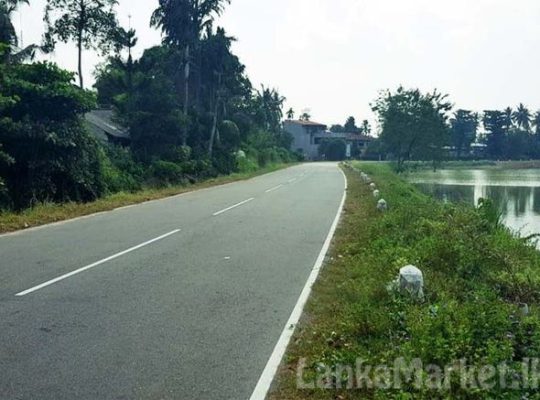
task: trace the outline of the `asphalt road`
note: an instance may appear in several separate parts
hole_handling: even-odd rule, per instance
[[[227,399],[241,400],[249,398],[279,338],[318,257],[340,205],[346,183],[336,164],[301,165],[247,181],[204,190],[37,229],[0,237],[0,399],[59,400],[151,399],[200,400]]]

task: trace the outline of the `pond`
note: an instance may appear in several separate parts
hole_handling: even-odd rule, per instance
[[[477,205],[480,198],[489,198],[500,208],[506,225],[523,236],[540,233],[540,169],[510,169],[486,168],[484,169],[460,170],[421,171],[409,175],[409,180],[420,188],[424,192],[444,201],[461,202]]]

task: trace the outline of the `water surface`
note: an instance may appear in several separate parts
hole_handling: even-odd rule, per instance
[[[441,170],[436,172],[426,171],[411,174],[408,179],[415,184],[423,191],[443,201],[464,202],[473,205],[477,205],[480,198],[492,199],[501,211],[506,225],[523,236],[540,233],[540,169],[507,169],[487,168],[485,169],[461,170]]]

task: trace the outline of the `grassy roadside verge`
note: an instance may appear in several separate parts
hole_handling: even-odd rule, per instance
[[[271,400],[322,399],[526,399],[539,398],[538,391],[523,388],[533,383],[520,363],[526,358],[540,357],[540,253],[531,245],[515,237],[499,224],[489,205],[481,209],[442,204],[425,196],[394,174],[387,165],[365,163],[354,165],[372,176],[391,210],[383,215],[375,211],[375,201],[369,188],[361,182],[358,171],[348,170],[349,194],[342,223],[337,231],[331,257],[314,288],[304,316],[291,343],[275,389],[270,396]],[[386,286],[397,276],[399,268],[412,263],[422,269],[426,283],[424,301],[415,301]],[[401,374],[394,378],[394,362],[401,357],[409,367],[414,359],[422,361],[409,379]],[[369,381],[355,376],[368,371],[356,365],[359,358],[367,365],[384,367],[379,370],[372,369],[367,375],[375,387],[369,387]],[[316,386],[305,390],[298,387],[298,372],[304,384]],[[473,371],[472,378],[461,382],[467,371]],[[494,371],[476,369],[484,366],[499,368]],[[437,366],[443,371],[425,369],[430,364]],[[523,313],[523,302],[529,306],[529,314]],[[458,362],[463,359],[469,369],[462,368]],[[443,369],[452,366],[447,375]],[[301,360],[306,367],[300,370]]]
[[[116,209],[117,208],[142,203],[148,201],[160,199],[184,193],[206,188],[249,179],[289,167],[295,164],[274,164],[251,173],[239,173],[219,177],[188,186],[176,186],[159,189],[147,189],[133,193],[120,192],[89,203],[43,204],[19,213],[9,212],[0,212],[0,233],[5,233],[56,222]]]

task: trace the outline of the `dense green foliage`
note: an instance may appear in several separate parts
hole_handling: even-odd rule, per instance
[[[508,108],[503,111],[493,110],[484,112],[483,119],[483,124],[486,134],[483,139],[487,146],[487,154],[490,158],[498,160],[509,160],[514,159],[523,160],[540,158],[540,126],[539,111],[533,119],[528,109],[521,103],[515,111],[510,108]],[[534,124],[536,131],[531,130]]]
[[[0,175],[4,180],[9,196],[4,195],[0,206],[19,209],[44,201],[89,201],[98,197],[105,191],[100,160],[100,150],[98,144],[84,129],[80,115],[93,107],[95,103],[94,96],[77,88],[72,85],[73,75],[49,63],[36,63],[28,65],[0,65],[0,84],[2,95],[7,99],[0,107],[0,142],[6,155],[0,165]]]
[[[324,159],[330,161],[342,161],[346,159],[347,143],[342,139],[325,139],[320,145],[319,152]]]
[[[540,256],[533,243],[516,237],[500,224],[498,211],[487,201],[480,208],[440,203],[422,194],[410,184],[398,178],[387,165],[366,163],[357,165],[376,182],[390,208],[386,214],[377,213],[371,191],[361,180],[358,171],[349,170],[349,196],[343,221],[335,239],[336,243],[329,262],[314,290],[305,319],[292,343],[284,385],[274,398],[301,399],[494,399],[539,398],[535,390],[511,390],[512,379],[520,379],[522,359],[540,357],[540,273]],[[447,390],[416,389],[411,381],[404,383],[401,389],[345,390],[297,390],[295,373],[298,361],[304,357],[308,358],[303,378],[307,383],[327,372],[321,366],[345,365],[354,367],[358,357],[371,366],[384,365],[392,367],[395,359],[403,357],[408,361],[419,358],[425,367],[431,363],[444,368],[463,358],[471,366],[507,364],[510,372],[506,378],[507,389],[501,388],[496,377],[492,389],[462,388],[458,373]],[[392,288],[391,282],[397,277],[400,268],[412,263],[422,269],[425,279],[425,299],[417,300]],[[331,387],[347,384],[348,374],[339,375],[334,370],[323,382]],[[529,304],[529,314],[523,314],[523,304]]]
[[[163,30],[164,44],[146,50],[140,59],[133,60],[132,51],[137,42],[135,31],[119,28],[115,12],[116,0],[47,0],[44,19],[47,25],[44,50],[52,50],[57,42],[76,42],[79,56],[79,89],[73,83],[75,76],[49,63],[20,64],[24,54],[15,53],[17,38],[11,21],[12,13],[23,0],[0,0],[0,209],[22,209],[42,202],[91,201],[107,193],[138,191],[142,188],[184,184],[235,172],[252,172],[267,165],[293,161],[289,150],[291,138],[281,129],[283,97],[274,90],[263,87],[255,91],[245,73],[245,67],[231,49],[234,38],[227,35],[224,29],[213,27],[214,18],[222,12],[227,1],[162,0],[150,23]],[[83,116],[98,105],[113,107],[116,120],[128,128],[131,136],[129,149],[96,142],[86,129]],[[112,55],[96,71],[96,94],[83,90],[82,49],[99,49]]]
[[[397,161],[397,170],[403,170],[407,161],[433,161],[435,166],[442,160],[467,160],[488,158],[494,160],[527,160],[540,158],[540,111],[533,115],[522,103],[514,110],[509,107],[504,110],[487,110],[480,114],[469,110],[457,109],[450,118],[448,114],[453,106],[447,102],[447,96],[442,96],[436,92],[432,94],[423,94],[418,90],[407,90],[400,88],[394,93],[385,90],[372,107],[378,116],[381,132],[380,136],[370,146],[364,157],[375,159],[381,157]],[[331,129],[336,132],[344,131],[342,126],[335,126]]]
[[[459,160],[464,152],[465,153],[470,152],[472,143],[476,142],[477,136],[477,132],[479,124],[479,116],[469,111],[460,109],[455,112],[453,117],[451,120],[451,142],[456,150],[456,155]]]
[[[369,121],[365,120],[362,123],[360,127],[356,125],[356,121],[354,117],[350,116],[344,125],[333,125],[330,127],[330,131],[336,133],[343,133],[362,134],[368,136],[370,136],[372,130]]]
[[[449,135],[448,118],[448,112],[452,109],[445,96],[435,92],[423,95],[419,90],[406,90],[401,86],[394,94],[388,91],[382,93],[373,106],[373,110],[377,113],[381,129],[380,140],[386,150],[397,162],[397,168],[401,171],[406,161],[412,159],[438,162],[443,158],[442,147],[447,144]]]
[[[132,140],[131,149],[136,161],[151,168],[154,180],[174,183],[253,169],[270,163],[287,162],[292,159],[288,151],[291,139],[281,128],[283,97],[273,90],[264,87],[255,91],[245,73],[245,67],[231,49],[234,38],[227,35],[224,29],[212,27],[213,16],[222,10],[222,2],[208,2],[207,9],[200,3],[201,10],[192,9],[199,2],[181,1],[162,1],[153,18],[153,23],[164,30],[164,44],[146,50],[141,58],[132,62],[116,56],[98,70],[96,86],[100,103],[114,106],[118,117],[130,128]],[[196,15],[194,26],[187,30],[167,13],[183,13],[186,7],[190,14]],[[189,55],[184,51],[189,44]]]

